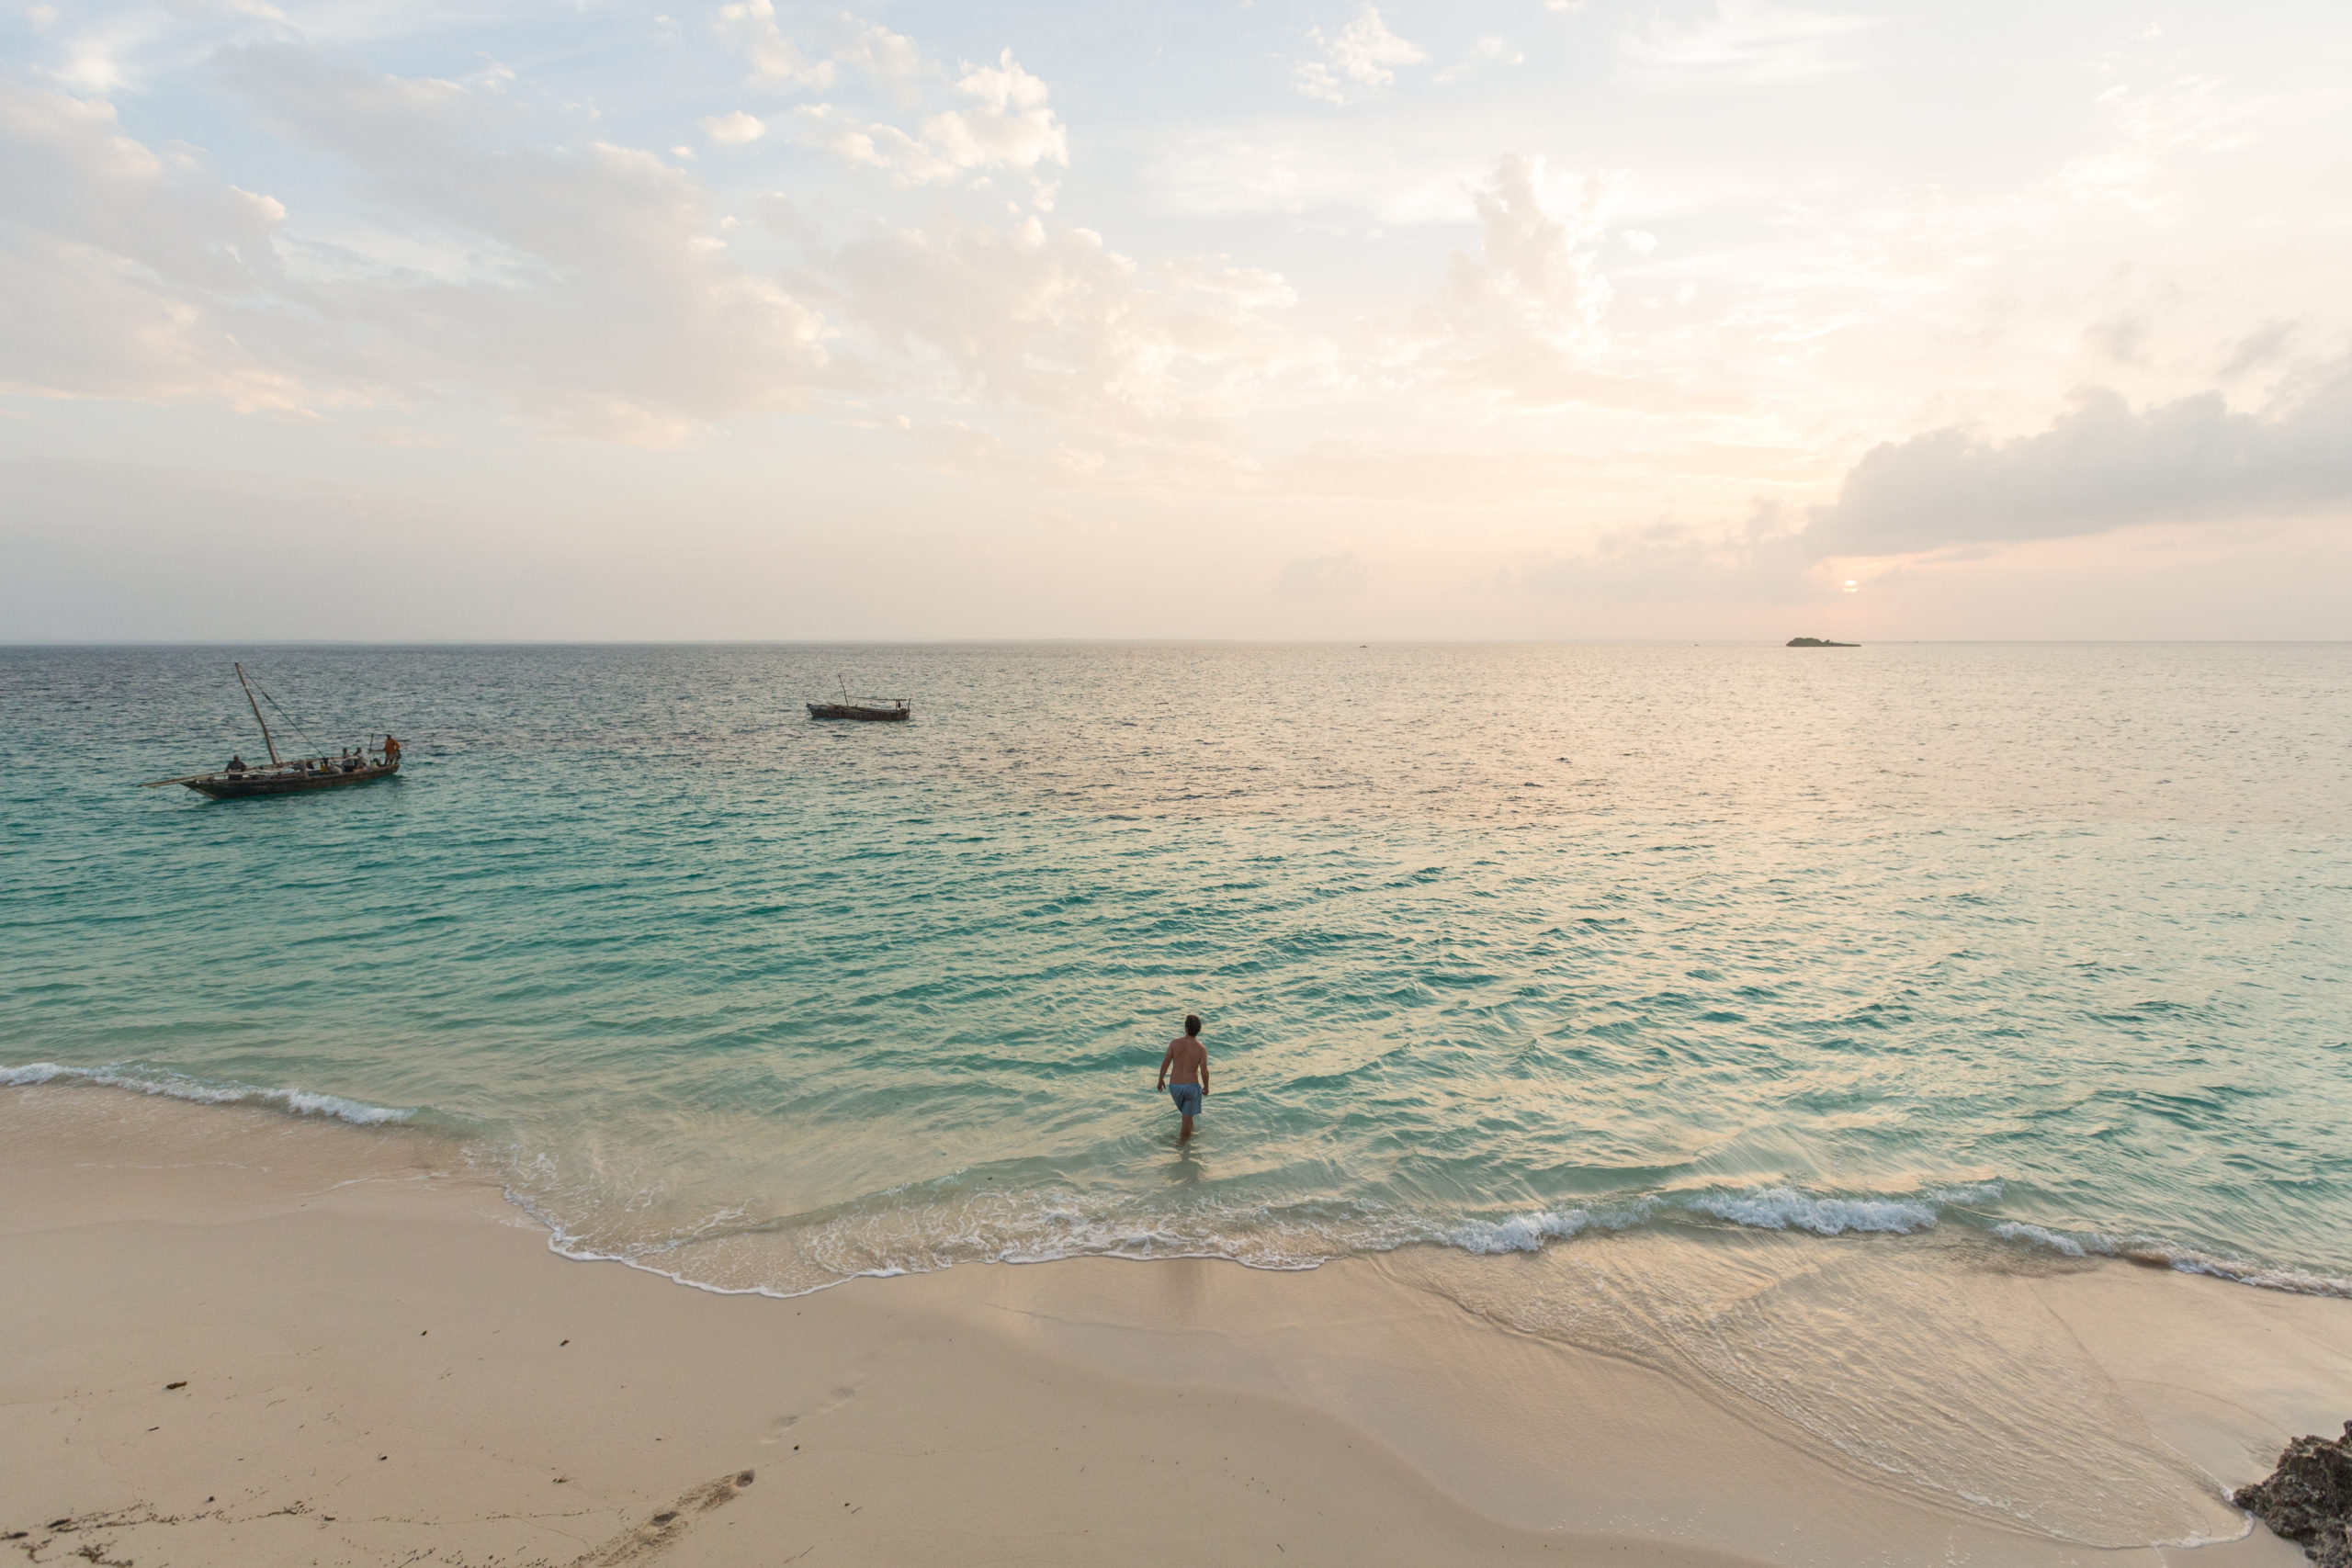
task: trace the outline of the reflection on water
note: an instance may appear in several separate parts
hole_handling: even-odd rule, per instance
[[[389,1107],[458,1131],[568,1246],[732,1288],[801,1291],[857,1274],[1080,1253],[1238,1258],[1271,1268],[1428,1243],[1451,1292],[1526,1291],[1487,1311],[1676,1358],[1787,1413],[1824,1438],[1911,1473],[1941,1464],[1933,1411],[2031,1425],[1952,1395],[1948,1367],[1997,1364],[1996,1329],[1938,1318],[1938,1269],[2040,1267],[2128,1249],[2312,1291],[2352,1277],[2350,918],[2352,649],[2299,647],[1051,648],[264,649],[249,659],[323,745],[391,728],[410,743],[401,781],[320,797],[227,805],[132,788],[250,743],[222,650],[0,650],[0,1066],[51,1064],[203,1096],[269,1089],[288,1108],[361,1116]],[[1203,1012],[1218,1089],[1189,1152],[1150,1075],[1183,1012]],[[860,683],[918,695],[909,726],[812,725],[798,705],[847,663]],[[1838,1368],[1831,1327],[1898,1308],[1917,1331],[1911,1368]],[[1917,1261],[1915,1295],[1839,1294],[1837,1260],[1859,1235]],[[1984,1481],[2037,1521],[2072,1517],[2018,1473]],[[1764,1239],[1736,1265],[1704,1249],[1727,1226]],[[2067,1387],[2065,1368],[2017,1365],[1999,1382]]]

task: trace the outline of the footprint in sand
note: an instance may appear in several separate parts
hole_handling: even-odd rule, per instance
[[[628,1529],[576,1560],[571,1568],[616,1568],[643,1561],[674,1544],[703,1516],[732,1500],[752,1483],[755,1472],[744,1469],[691,1489],[638,1526]]]
[[[761,1439],[763,1444],[775,1444],[802,1421],[826,1414],[840,1407],[854,1397],[858,1391],[854,1386],[842,1386],[836,1388],[817,1401],[805,1412],[782,1416],[771,1424],[768,1435]]]

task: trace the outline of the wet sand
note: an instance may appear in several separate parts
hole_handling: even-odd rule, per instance
[[[1360,1259],[1286,1275],[1210,1262],[1077,1261],[863,1281],[795,1300],[713,1295],[620,1266],[567,1261],[443,1140],[85,1087],[0,1091],[0,1543],[36,1562],[454,1564],[1095,1563],[1166,1557],[1207,1562],[1921,1563],[2277,1565],[2303,1560],[2222,1504],[2220,1489],[2259,1474],[2283,1438],[2352,1416],[2352,1305],[2106,1263],[1999,1288],[2033,1294],[2035,1332],[2066,1337],[2153,1444],[2203,1481],[2166,1505],[2217,1544],[2104,1549],[2057,1540],[1871,1469],[1759,1406],[1669,1370],[1503,1326],[1427,1287],[1410,1258]]]

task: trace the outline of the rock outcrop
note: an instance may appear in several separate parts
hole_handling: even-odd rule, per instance
[[[2312,1435],[2292,1439],[2282,1452],[2276,1469],[2267,1480],[2237,1489],[2232,1500],[2261,1519],[2277,1536],[2302,1543],[2308,1557],[2323,1568],[2352,1568],[2352,1421],[2346,1421],[2344,1438],[2330,1439]]]
[[[1858,648],[1858,644],[1839,642],[1807,637],[1792,637],[1785,646],[1792,648]]]

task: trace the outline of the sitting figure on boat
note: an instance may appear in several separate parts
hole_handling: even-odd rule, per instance
[[[232,773],[241,773],[246,771],[246,766],[242,760],[241,754],[233,753],[226,766],[225,771]]]

